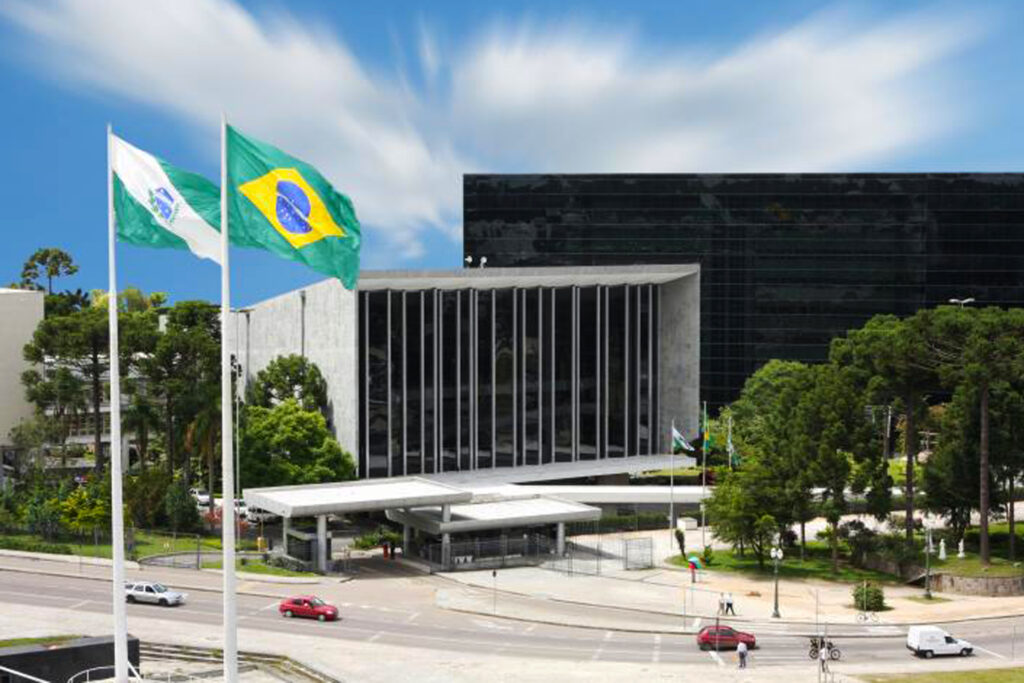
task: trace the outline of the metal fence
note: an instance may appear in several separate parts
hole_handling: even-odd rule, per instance
[[[605,538],[599,535],[585,538],[578,537],[565,543],[565,552],[561,555],[554,555],[544,563],[545,567],[571,575],[577,574],[598,576],[612,571],[642,569],[653,567],[653,539],[649,537],[617,538]]]
[[[453,541],[450,545],[450,553],[448,558],[444,558],[442,544],[438,542],[413,543],[411,549],[412,555],[426,561],[438,570],[445,571],[497,568],[536,565],[555,555],[555,541],[547,536],[540,534],[525,534],[520,536],[503,536],[499,538],[490,538]]]

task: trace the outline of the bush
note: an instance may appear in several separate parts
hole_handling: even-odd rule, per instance
[[[870,583],[864,583],[854,586],[852,593],[855,607],[859,610],[875,612],[887,609],[884,600],[884,592],[881,587]]]
[[[377,529],[363,534],[355,538],[351,547],[361,550],[368,550],[380,546],[385,542],[389,542],[393,545],[401,545],[402,539],[402,535],[398,532],[381,525]]]
[[[678,545],[680,554],[681,556],[685,556],[685,533],[682,529],[676,528],[674,532],[675,539]]]
[[[40,541],[15,537],[6,537],[0,536],[0,548],[11,550],[52,554],[71,555],[72,551],[71,547],[63,544]]]
[[[705,568],[711,566],[713,562],[713,550],[711,545],[705,545],[702,557],[702,562]]]

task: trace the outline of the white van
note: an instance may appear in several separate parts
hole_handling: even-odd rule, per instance
[[[967,641],[956,638],[937,626],[911,626],[908,631],[906,646],[916,655],[930,658],[936,655],[954,655],[967,656],[972,654],[973,646]]]

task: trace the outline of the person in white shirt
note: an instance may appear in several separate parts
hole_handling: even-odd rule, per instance
[[[746,668],[746,663],[748,651],[748,648],[745,642],[740,641],[737,647],[737,651],[739,662],[739,668],[742,669]]]

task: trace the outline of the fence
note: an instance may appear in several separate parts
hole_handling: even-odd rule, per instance
[[[617,538],[607,538],[598,535],[590,537],[580,537],[566,542],[565,551],[561,556],[554,556],[544,563],[544,567],[569,574],[600,575],[613,571],[624,570],[644,569],[653,567],[653,539],[649,537]]]
[[[438,542],[420,543],[413,543],[411,547],[411,555],[426,561],[434,567],[443,571],[452,571],[462,569],[481,569],[536,565],[553,556],[555,552],[555,541],[543,534],[524,534],[520,536],[504,536],[497,538],[476,539],[450,542],[450,555],[447,559],[443,557],[442,544]]]

